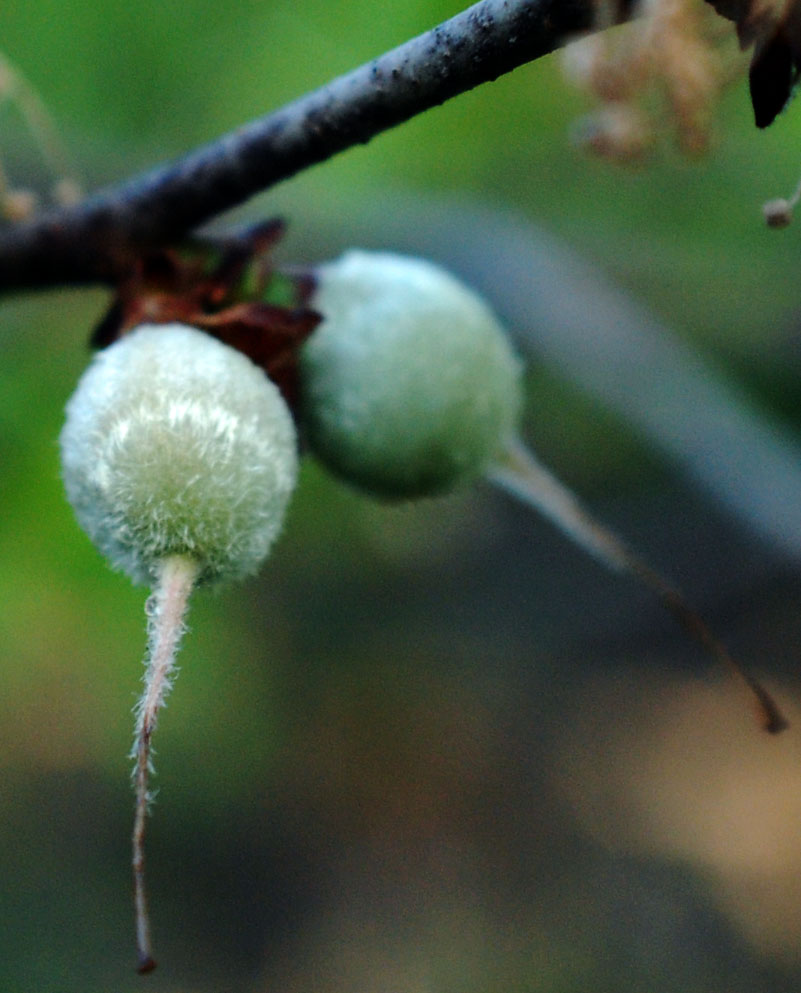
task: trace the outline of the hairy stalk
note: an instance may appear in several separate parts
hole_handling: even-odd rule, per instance
[[[519,440],[515,439],[508,444],[502,456],[487,472],[488,479],[545,516],[576,544],[609,569],[630,575],[653,592],[676,620],[703,648],[711,657],[722,664],[747,690],[755,703],[760,723],[767,732],[774,734],[786,729],[787,723],[774,700],[760,683],[738,663],[676,588],[645,562],[611,531],[588,513],[572,492],[551,473]]]
[[[132,836],[132,852],[138,971],[145,974],[156,967],[151,950],[150,926],[146,891],[144,846],[148,809],[151,798],[148,786],[149,775],[152,771],[151,738],[157,723],[158,713],[172,684],[177,651],[185,629],[184,620],[190,594],[198,574],[198,566],[194,561],[183,556],[169,556],[162,561],[158,578],[148,608],[148,648],[143,693],[135,709],[137,720],[131,757],[135,759],[133,775],[136,799],[134,826]]]

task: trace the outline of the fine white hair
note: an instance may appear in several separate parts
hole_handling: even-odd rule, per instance
[[[254,573],[278,535],[297,474],[297,447],[293,420],[277,387],[246,356],[198,330],[180,324],[143,325],[94,357],[67,406],[67,420],[60,437],[64,483],[78,521],[113,566],[128,573],[135,582],[152,583],[162,559],[174,555],[188,556],[199,564],[199,581],[216,583]]]
[[[352,250],[317,270],[317,288],[311,303],[325,318],[301,351],[303,425],[311,449],[334,473],[374,494],[392,499],[435,494],[481,474],[506,440],[516,432],[521,404],[521,366],[496,315],[477,293],[430,261],[392,254]]]

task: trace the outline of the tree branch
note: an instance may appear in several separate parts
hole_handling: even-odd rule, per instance
[[[113,281],[127,270],[138,246],[178,240],[194,228],[261,191],[462,93],[556,49],[576,34],[593,28],[597,0],[482,0],[450,20],[278,110],[174,161],[93,195],[74,207],[49,211],[30,221],[0,232],[0,290]],[[631,0],[614,0],[615,17],[623,20]]]

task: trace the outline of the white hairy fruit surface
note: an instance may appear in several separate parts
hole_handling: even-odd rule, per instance
[[[303,425],[310,448],[334,473],[371,493],[392,499],[437,494],[480,474],[516,430],[521,404],[521,367],[496,316],[476,293],[435,265],[422,260],[385,253],[351,252],[317,270],[318,285],[311,303],[324,319],[303,348],[301,364]]]
[[[143,325],[94,357],[67,406],[67,419],[60,438],[64,483],[79,523],[113,566],[126,572],[135,582],[152,583],[165,556],[186,556],[197,562],[199,582],[219,583],[255,572],[280,530],[297,474],[297,448],[293,420],[277,387],[247,357],[198,330],[178,324],[154,326]]]

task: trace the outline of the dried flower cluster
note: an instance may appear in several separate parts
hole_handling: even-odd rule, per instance
[[[749,71],[749,85],[755,123],[760,128],[769,127],[787,105],[793,94],[801,72],[801,4],[796,0],[707,0],[719,14],[735,23],[737,36],[743,49],[754,48]]]
[[[731,74],[731,61],[736,58],[730,33],[709,5],[696,0],[639,0],[632,22],[617,29],[600,32],[570,44],[564,51],[564,69],[571,79],[594,96],[602,105],[578,123],[574,133],[577,143],[596,154],[617,162],[637,163],[651,151],[660,135],[671,134],[681,151],[691,156],[703,153],[709,146],[714,106]],[[604,3],[599,8],[599,24],[603,27],[606,10]]]

